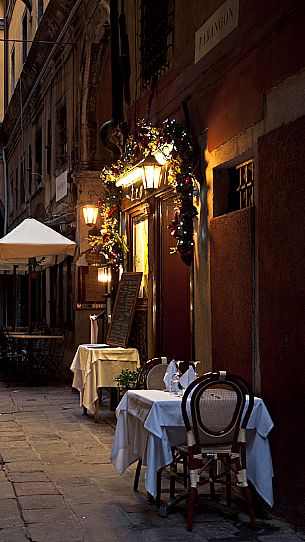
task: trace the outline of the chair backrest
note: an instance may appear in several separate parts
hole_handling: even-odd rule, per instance
[[[254,398],[253,393],[249,385],[242,378],[222,371],[212,373],[208,373],[196,379],[186,390],[182,402],[182,413],[187,431],[192,430],[196,445],[205,444],[232,444],[232,449],[236,448],[240,429],[245,429],[254,404]],[[188,400],[190,396],[190,413],[189,415]],[[247,397],[248,396],[247,408],[245,409]]]
[[[137,383],[137,388],[154,389],[163,390],[165,387],[163,380],[165,373],[167,369],[168,362],[168,358],[164,357],[158,357],[147,361],[141,368],[139,372]]]

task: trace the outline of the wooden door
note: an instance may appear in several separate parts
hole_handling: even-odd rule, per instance
[[[190,282],[191,268],[185,265],[182,261],[179,253],[171,254],[171,248],[175,247],[177,242],[170,234],[168,227],[171,223],[174,215],[175,207],[173,199],[161,199],[159,207],[159,241],[160,245],[159,258],[159,271],[158,275],[160,279],[158,284],[160,305],[158,318],[159,322],[159,333],[160,337],[159,348],[159,354],[172,358],[184,360],[191,360],[191,326],[190,303]]]

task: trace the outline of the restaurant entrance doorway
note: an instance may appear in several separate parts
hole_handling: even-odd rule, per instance
[[[160,248],[159,269],[160,281],[156,282],[159,289],[160,309],[158,318],[160,343],[159,350],[162,355],[179,360],[192,360],[191,335],[190,289],[191,269],[182,262],[179,252],[172,253],[177,244],[176,240],[170,233],[169,226],[171,225],[175,211],[175,204],[172,197],[160,199],[159,210],[160,215],[159,224],[159,244]]]

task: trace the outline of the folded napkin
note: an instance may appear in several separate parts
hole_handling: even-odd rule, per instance
[[[185,389],[190,384],[195,380],[196,376],[196,374],[192,365],[191,365],[185,373],[180,377],[179,382],[180,386]]]
[[[175,383],[171,386],[171,382],[172,378],[177,371],[177,366],[175,360],[172,360],[169,364],[166,372],[163,379],[164,382],[166,387],[166,391],[170,391],[171,387],[173,391],[177,392],[179,390],[178,383],[179,382]]]

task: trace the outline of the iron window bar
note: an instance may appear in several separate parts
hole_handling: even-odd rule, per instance
[[[238,194],[239,192],[239,208],[243,209],[253,205],[254,203],[254,160],[252,159],[237,166],[236,165],[236,170],[238,173],[239,179],[239,183],[237,189]]]
[[[140,49],[141,53],[141,58],[140,62],[142,87],[147,89],[153,76],[161,77],[164,72],[169,68],[169,52],[173,47],[174,9],[174,0],[142,0],[141,5],[141,33],[140,37],[141,41]]]

